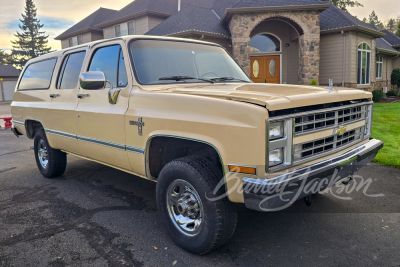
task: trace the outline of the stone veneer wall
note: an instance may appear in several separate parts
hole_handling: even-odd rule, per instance
[[[233,55],[245,72],[250,76],[251,67],[250,64],[250,38],[252,30],[259,24],[268,19],[281,18],[288,19],[303,30],[304,34],[299,37],[299,57],[300,61],[299,68],[299,84],[310,85],[313,79],[315,79],[319,85],[319,67],[320,55],[319,51],[320,39],[320,28],[319,11],[292,11],[290,12],[276,12],[235,14],[230,21],[229,26],[232,38]]]

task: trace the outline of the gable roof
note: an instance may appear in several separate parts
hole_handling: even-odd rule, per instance
[[[314,0],[250,0],[252,1],[246,0],[239,0],[231,6],[231,8],[235,8],[260,7],[268,7],[289,6],[297,6],[310,5],[314,5],[327,4],[327,2],[326,1]]]
[[[178,0],[135,0],[130,3],[114,14],[95,26],[99,27],[103,27],[107,26],[133,18],[139,14],[151,13],[156,14],[162,15],[167,17],[174,14],[178,12]]]
[[[225,37],[229,37],[229,33],[220,22],[220,19],[217,15],[212,9],[208,8],[201,7],[193,5],[188,5],[175,15],[170,17],[166,20],[145,34],[148,35],[159,35],[163,36],[167,35],[171,35],[183,32],[195,32],[210,33],[220,35]]]
[[[239,0],[230,6],[226,8],[221,20],[222,23],[227,23],[230,19],[234,13],[254,12],[271,11],[280,11],[303,10],[324,10],[331,6],[329,2],[317,0]]]
[[[326,31],[332,31],[341,29],[346,28],[357,28],[365,31],[378,37],[382,37],[383,34],[368,24],[363,22],[356,18],[351,15],[345,11],[333,5],[332,5],[327,9],[320,13],[320,28],[321,32]]]
[[[395,49],[383,38],[377,38],[376,40],[376,44],[377,50],[384,53],[393,54],[400,54],[400,52]]]
[[[387,30],[384,30],[380,32],[382,32],[386,34],[387,35],[383,37],[391,46],[400,48],[400,37],[399,37],[393,33]]]
[[[22,71],[18,70],[11,65],[0,65],[0,76],[1,78],[10,77],[16,77],[18,78],[21,72]]]
[[[68,38],[81,33],[88,32],[91,30],[94,31],[102,31],[102,29],[95,26],[95,25],[100,23],[107,19],[109,17],[116,13],[118,11],[104,8],[100,8],[94,12],[61,34],[54,39],[59,40],[60,40]]]
[[[132,18],[147,14],[151,14],[161,16],[168,17],[177,13],[178,13],[178,0],[135,0],[123,8],[103,22],[95,26],[99,27],[103,27],[115,24],[116,23],[123,22]],[[181,10],[190,5],[194,5],[206,8],[211,8],[216,0],[181,0]]]

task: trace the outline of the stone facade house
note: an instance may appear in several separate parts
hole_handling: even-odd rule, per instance
[[[78,23],[56,38],[61,41],[63,48],[96,40],[119,37],[126,35],[149,35],[170,36],[204,40],[220,44],[226,48],[254,82],[268,83],[311,84],[313,78],[319,85],[328,85],[331,79],[335,86],[343,86],[371,90],[390,86],[390,77],[392,69],[400,66],[400,38],[387,31],[380,32],[340,9],[324,1],[316,0],[135,0],[119,11],[101,8]]]

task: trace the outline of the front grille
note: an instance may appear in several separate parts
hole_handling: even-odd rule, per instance
[[[357,107],[343,108],[335,110],[330,111],[304,115],[295,117],[295,136],[312,131],[319,130],[324,130],[324,128],[332,128],[336,125],[344,123],[351,123],[365,118],[366,106],[359,106]]]
[[[329,137],[321,139],[311,141],[306,143],[300,144],[294,146],[294,160],[297,161],[301,160],[321,154],[330,151],[337,149],[358,141],[361,140],[364,127],[360,127],[350,131],[346,132],[342,135],[333,135]]]

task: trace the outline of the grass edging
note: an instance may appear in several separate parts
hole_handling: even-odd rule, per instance
[[[372,133],[372,137],[380,140],[384,142],[384,146],[379,152],[373,162],[384,165],[397,167],[400,168],[400,101],[395,103],[383,104],[378,103],[374,104],[373,121]]]

